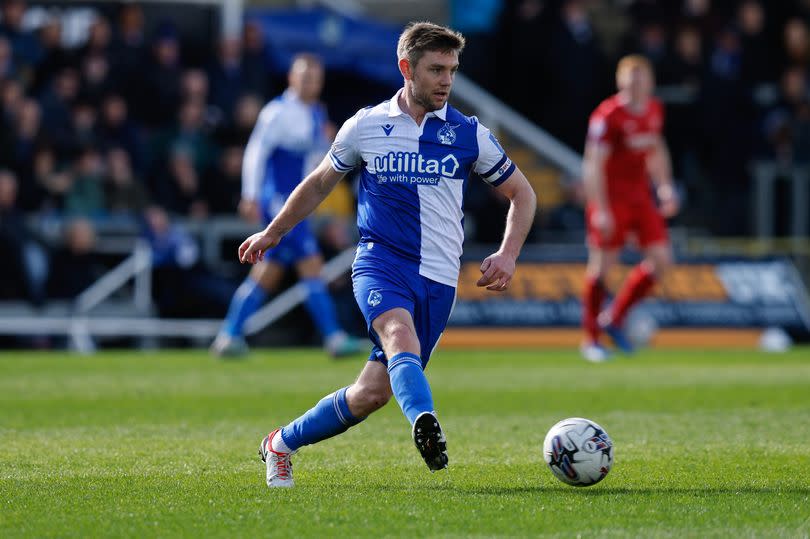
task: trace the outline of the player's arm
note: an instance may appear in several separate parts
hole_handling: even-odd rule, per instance
[[[613,228],[613,220],[607,195],[605,172],[605,163],[610,155],[611,149],[609,145],[602,141],[596,140],[587,140],[583,160],[583,179],[586,198],[593,206],[595,210],[591,217],[594,226],[604,234],[609,235]]]
[[[670,153],[667,144],[663,137],[659,135],[654,145],[647,158],[647,167],[656,189],[656,193],[660,202],[660,209],[662,214],[666,217],[671,217],[678,213],[679,207],[679,202],[672,181],[672,170]]]
[[[506,225],[503,238],[499,250],[488,257],[481,264],[482,277],[477,282],[477,286],[485,286],[488,290],[502,291],[508,288],[515,271],[517,258],[532,225],[536,212],[537,198],[535,193],[525,176],[516,166],[509,178],[499,185],[495,189],[510,200],[510,207],[507,214]]]
[[[276,145],[276,132],[278,128],[280,108],[274,102],[263,109],[252,131],[245,149],[242,167],[242,182],[241,199],[239,205],[239,214],[248,221],[254,223],[259,221],[260,217],[258,202],[266,169],[267,158]]]
[[[326,157],[315,170],[310,173],[293,191],[278,214],[264,230],[247,238],[239,247],[239,258],[242,263],[255,263],[263,259],[264,254],[267,250],[276,246],[284,235],[309,215],[328,195],[346,173],[334,169],[330,158]]]

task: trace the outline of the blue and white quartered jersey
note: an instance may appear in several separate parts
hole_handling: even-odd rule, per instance
[[[291,192],[314,167],[323,156],[329,144],[324,135],[324,126],[327,119],[324,108],[319,104],[307,104],[301,101],[294,92],[288,90],[271,101],[262,109],[245,150],[242,173],[242,198],[259,201],[264,212],[272,216],[278,213]]]
[[[358,199],[358,227],[361,237],[358,259],[366,249],[370,255],[376,243],[395,255],[403,262],[413,262],[420,275],[451,287],[457,286],[463,239],[463,194],[466,181],[472,169],[495,187],[510,177],[515,167],[492,134],[474,117],[467,117],[449,105],[427,114],[421,126],[397,106],[401,89],[391,100],[359,111],[341,127],[329,153],[333,168],[340,172],[348,172],[358,165],[362,166]]]

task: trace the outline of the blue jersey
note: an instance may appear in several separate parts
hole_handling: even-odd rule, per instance
[[[324,108],[319,104],[307,104],[301,101],[294,92],[287,90],[280,96],[272,100],[262,109],[245,150],[242,174],[242,198],[259,202],[265,215],[274,216],[281,208],[291,192],[322,157],[329,146],[323,131],[327,119]]]
[[[358,166],[362,166],[358,196],[358,227],[361,237],[358,259],[377,256],[373,251],[375,243],[384,246],[383,252],[391,253],[419,274],[434,281],[453,287],[457,285],[463,239],[463,196],[465,183],[471,171],[477,172],[487,182],[495,187],[507,179],[516,168],[490,131],[475,118],[466,116],[448,105],[426,115],[421,125],[417,125],[411,116],[401,111],[397,101],[401,91],[390,100],[359,111],[342,126],[329,153],[333,168],[340,172],[347,172]]]

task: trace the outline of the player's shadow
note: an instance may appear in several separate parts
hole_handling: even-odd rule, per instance
[[[559,486],[550,487],[541,485],[533,486],[517,486],[513,487],[505,486],[495,486],[480,488],[467,488],[449,483],[427,487],[433,490],[443,490],[488,495],[513,495],[534,493],[541,494],[567,494],[576,493],[584,496],[595,497],[625,495],[674,494],[703,496],[737,494],[787,494],[810,495],[810,487],[764,487],[751,486],[729,487],[625,487],[613,488],[608,486],[592,488],[583,488]]]

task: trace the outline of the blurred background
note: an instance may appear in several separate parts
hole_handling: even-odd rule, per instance
[[[655,67],[683,212],[669,224],[679,266],[636,314],[633,325],[675,343],[757,343],[766,328],[806,341],[810,327],[807,287],[810,270],[810,1],[710,0],[374,0],[286,1],[212,0],[121,2],[4,0],[0,18],[0,347],[93,350],[98,346],[205,346],[214,336],[231,295],[248,270],[236,262],[236,246],[257,227],[237,218],[243,149],[263,103],[283,91],[291,57],[302,50],[320,54],[328,69],[323,100],[337,126],[361,107],[388,99],[402,83],[394,55],[397,36],[407,21],[425,19],[453,26],[468,38],[452,103],[492,129],[537,190],[540,206],[513,290],[506,296],[488,297],[472,286],[478,262],[500,239],[508,204],[482,182],[470,181],[465,203],[466,255],[448,342],[470,344],[473,337],[527,343],[565,345],[578,343],[579,299],[585,255],[581,159],[588,117],[594,106],[614,92],[615,61],[626,53],[644,53]],[[314,216],[342,323],[360,336],[364,331],[347,272],[355,239],[353,178],[346,179]],[[247,325],[253,343],[268,345],[312,345],[320,342],[300,305],[302,293],[293,286],[274,300]],[[469,329],[498,328],[490,334]]]

